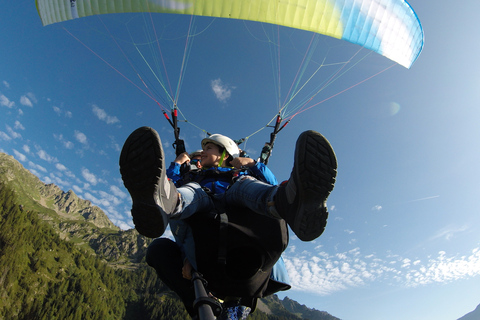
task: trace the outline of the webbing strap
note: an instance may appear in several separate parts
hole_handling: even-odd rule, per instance
[[[226,265],[227,246],[228,226],[228,218],[227,214],[224,212],[219,214],[220,219],[219,234],[219,238],[218,259],[218,263],[223,264],[221,265]]]

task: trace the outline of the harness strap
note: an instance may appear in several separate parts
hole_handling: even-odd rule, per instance
[[[242,170],[236,169],[228,171],[209,170],[198,169],[194,170],[191,170],[185,173],[183,178],[184,183],[191,182],[196,182],[200,184],[204,180],[208,178],[212,178],[214,180],[218,180],[222,179],[225,181],[230,181],[230,184],[233,184],[233,178],[237,177]]]
[[[218,261],[221,265],[226,266],[227,245],[228,233],[228,217],[226,213],[227,212],[224,212],[219,214],[220,219],[219,236],[219,240],[218,257]],[[224,211],[226,210],[221,210]]]

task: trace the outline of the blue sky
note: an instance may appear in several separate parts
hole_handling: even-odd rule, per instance
[[[411,4],[421,20],[425,33],[425,47],[418,60],[410,70],[397,66],[297,116],[279,135],[269,166],[280,181],[288,179],[293,162],[293,150],[297,135],[307,129],[317,130],[327,137],[335,149],[339,165],[337,183],[328,201],[330,216],[326,231],[319,239],[306,244],[293,237],[284,255],[294,287],[284,295],[309,306],[347,320],[398,319],[453,320],[471,311],[480,303],[480,230],[479,199],[480,189],[479,108],[480,102],[479,45],[472,37],[480,5],[476,0],[465,1],[459,6],[443,0],[432,2],[412,0]],[[0,58],[0,150],[13,156],[46,183],[55,183],[66,191],[70,189],[102,208],[114,223],[124,229],[133,227],[129,211],[131,203],[118,173],[118,156],[124,140],[138,126],[149,125],[159,131],[168,157],[173,159],[172,131],[156,103],[64,30],[61,24],[43,27],[32,0],[7,1],[0,12],[2,54]],[[277,113],[275,87],[272,83],[271,53],[262,29],[255,25],[240,23],[234,28],[217,19],[211,26],[207,20],[197,19],[197,35],[193,42],[178,103],[188,121],[212,133],[222,133],[235,138],[245,137],[263,127]],[[97,19],[64,23],[64,27],[135,84],[142,85]],[[288,90],[310,35],[283,30],[282,49],[281,77],[283,94]],[[320,101],[391,66],[391,61],[377,55],[370,56],[314,99]],[[169,69],[169,78],[173,89],[177,83],[185,39],[177,36],[182,30],[171,25],[189,20],[174,19],[159,37],[169,43],[168,50],[162,50]],[[182,136],[190,150],[197,149],[204,133],[188,123],[180,123]],[[331,50],[325,61],[339,63],[357,49],[322,39]],[[247,141],[246,149],[253,156],[257,156],[270,131],[265,128]],[[310,67],[326,56],[318,50],[312,58]],[[122,44],[128,37],[116,38]]]

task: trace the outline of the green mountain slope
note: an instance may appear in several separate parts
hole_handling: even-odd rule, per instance
[[[46,185],[9,155],[0,153],[0,319],[190,319],[181,302],[157,277],[153,269],[147,266],[144,259],[146,249],[151,240],[140,235],[134,230],[123,231],[113,225],[103,212],[88,201],[79,198],[71,191],[65,192],[53,184]],[[253,320],[338,319],[334,317],[318,318],[319,311],[309,309],[287,298],[288,304],[287,309],[275,295],[260,302],[258,310],[248,318]]]
[[[26,210],[17,204],[14,190],[2,184],[0,190],[1,217],[0,224],[0,286],[1,290],[0,305],[0,318],[6,319],[139,319],[138,314],[143,315],[140,319],[155,319],[157,314],[172,314],[171,319],[185,319],[187,316],[181,303],[170,295],[151,269],[140,264],[134,269],[113,268],[100,257],[70,241],[63,240],[51,226],[39,218],[38,212]]]

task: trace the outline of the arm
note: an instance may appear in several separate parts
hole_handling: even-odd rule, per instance
[[[272,185],[277,185],[278,183],[277,179],[273,173],[264,163],[256,162],[254,166],[250,167],[248,170],[250,174],[259,180],[268,183]]]
[[[167,177],[176,185],[179,180],[181,180],[182,177],[180,172],[181,166],[181,165],[175,162],[171,162],[170,166],[169,167],[166,172]]]
[[[248,173],[259,180],[268,183],[272,185],[277,185],[278,183],[277,179],[267,166],[263,163],[257,162],[251,158],[237,157],[231,161],[231,165],[238,169],[244,168],[248,168]]]
[[[182,165],[189,162],[190,160],[188,153],[184,152],[185,153],[182,153],[178,156],[177,157],[174,162],[171,162],[170,166],[167,170],[166,174],[169,179],[173,181],[173,182],[178,188],[177,182],[181,181],[185,173],[182,169]]]

